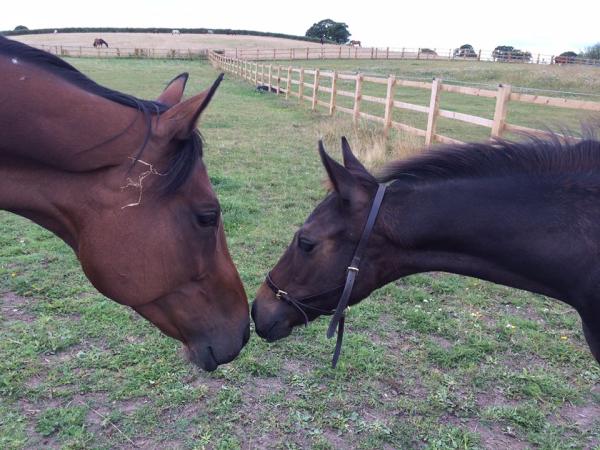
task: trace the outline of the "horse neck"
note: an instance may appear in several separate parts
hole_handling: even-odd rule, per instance
[[[131,165],[130,157],[138,152],[143,144],[147,129],[141,113],[135,109],[126,107],[86,92],[34,66],[20,63],[15,64],[0,56],[0,70],[3,74],[3,82],[0,86],[0,124],[9,124],[0,128],[0,208],[26,217],[52,231],[76,249],[78,232],[85,214],[98,205],[100,194],[109,182],[102,174],[107,170],[125,172]]]
[[[440,271],[466,275],[550,296],[573,304],[575,292],[582,284],[586,272],[580,270],[583,263],[593,265],[594,260],[586,261],[586,255],[593,256],[585,237],[598,231],[595,227],[586,230],[576,229],[578,225],[570,209],[581,199],[575,194],[556,192],[556,181],[550,178],[534,181],[522,177],[518,180],[484,179],[444,181],[402,187],[399,181],[391,189],[382,211],[385,225],[394,244],[386,282],[413,273]],[[600,217],[588,217],[597,223]]]
[[[120,164],[143,143],[146,129],[142,114],[138,111],[84,91],[55,75],[33,65],[0,56],[0,71],[3,75],[3,82],[0,86],[0,96],[2,103],[0,110],[0,124],[8,124],[0,127],[0,156],[31,160],[57,168],[77,172],[94,170],[106,166]]]

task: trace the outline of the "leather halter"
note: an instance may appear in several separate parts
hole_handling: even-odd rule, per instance
[[[332,360],[332,367],[336,367],[340,355],[345,323],[345,314],[350,298],[356,277],[359,272],[361,260],[366,250],[367,244],[374,227],[386,189],[385,185],[379,184],[365,225],[351,262],[347,269],[345,284],[315,294],[299,298],[292,297],[288,292],[281,289],[276,285],[269,272],[265,281],[267,285],[275,294],[276,298],[284,301],[298,310],[303,315],[305,326],[309,321],[307,312],[316,312],[322,315],[333,315],[327,331],[327,338],[332,338],[337,328],[337,338],[336,345]],[[341,295],[336,308],[331,310],[326,310],[310,305],[322,298],[326,298],[341,291]]]

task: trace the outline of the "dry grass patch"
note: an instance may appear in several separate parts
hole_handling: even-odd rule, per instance
[[[183,34],[175,35],[163,33],[115,33],[96,32],[92,33],[64,33],[11,36],[10,38],[33,46],[52,45],[92,47],[94,39],[100,37],[107,41],[111,48],[142,48],[192,50],[213,48],[292,48],[321,47],[320,43],[281,38],[243,35],[199,34]]]

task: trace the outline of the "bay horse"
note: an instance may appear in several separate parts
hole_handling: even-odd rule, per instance
[[[101,49],[103,45],[105,45],[107,49],[109,47],[107,42],[101,38],[95,38],[93,44],[94,48],[100,47]]]
[[[227,249],[219,203],[210,183],[202,157],[203,143],[196,128],[197,120],[211,100],[223,76],[219,76],[210,89],[181,102],[188,76],[186,72],[173,79],[156,101],[143,100],[99,85],[58,57],[0,36],[0,69],[3,81],[0,85],[0,174],[0,208],[25,217],[56,234],[73,249],[85,274],[98,291],[121,304],[131,307],[167,335],[182,342],[191,361],[201,368],[212,370],[236,357],[249,338],[248,303],[240,278]]]
[[[320,143],[319,152],[333,189],[314,210],[296,233],[292,242],[259,289],[252,307],[252,315],[258,335],[272,342],[288,336],[294,326],[308,322],[323,314],[334,314],[327,336],[332,336],[338,326],[338,340],[334,361],[339,353],[345,305],[358,303],[376,289],[401,277],[421,272],[440,271],[470,276],[559,299],[575,308],[581,317],[585,336],[594,357],[600,361],[600,142],[591,136],[580,141],[565,142],[556,137],[545,140],[533,138],[518,142],[502,141],[444,146],[409,159],[390,163],[378,178],[370,174],[353,154],[346,140],[342,138],[343,166],[331,158]]]
[[[354,47],[355,46],[362,47],[361,45],[361,41],[357,40],[350,40],[348,44],[349,45]]]

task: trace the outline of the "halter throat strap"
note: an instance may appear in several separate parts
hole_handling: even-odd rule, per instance
[[[330,322],[327,332],[327,337],[332,338],[337,327],[337,341],[331,365],[335,368],[340,355],[345,323],[345,314],[352,292],[355,281],[360,269],[361,262],[367,247],[368,241],[372,232],[382,203],[386,188],[385,184],[379,184],[378,189],[375,196],[365,225],[363,229],[361,237],[351,262],[347,269],[347,273],[344,288],[336,309]]]
[[[345,312],[349,303],[356,278],[360,270],[361,261],[367,248],[368,241],[372,232],[382,203],[386,188],[385,184],[380,184],[373,200],[369,214],[353,257],[350,264],[346,270],[346,279],[344,284],[316,294],[299,298],[294,298],[287,292],[279,288],[273,281],[270,272],[267,276],[265,281],[267,285],[275,294],[277,298],[286,302],[298,310],[303,315],[305,326],[309,320],[306,310],[314,311],[322,315],[333,315],[327,331],[327,337],[331,339],[337,330],[337,339],[332,361],[332,367],[336,367],[340,355],[343,338],[345,319]],[[310,303],[331,296],[334,292],[342,292],[335,310],[326,310],[310,305]]]

